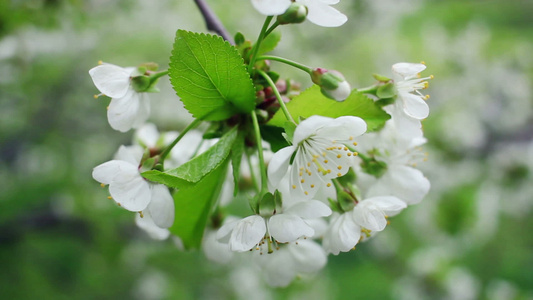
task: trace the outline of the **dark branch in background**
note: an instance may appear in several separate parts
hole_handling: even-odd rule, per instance
[[[233,45],[234,41],[232,37],[225,28],[223,24],[210,8],[204,0],[194,0],[205,20],[207,29],[216,33],[231,44]]]

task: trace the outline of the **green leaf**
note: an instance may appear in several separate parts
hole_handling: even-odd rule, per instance
[[[244,150],[244,134],[240,131],[231,149],[231,158],[234,181],[235,188],[234,189],[234,196],[236,196],[239,190],[238,188],[240,177],[240,167]]]
[[[302,117],[307,118],[313,115],[319,115],[334,118],[342,116],[358,116],[367,122],[368,132],[378,130],[383,127],[385,123],[390,117],[383,109],[374,103],[374,101],[363,94],[354,90],[348,98],[342,102],[333,101],[322,94],[319,86],[314,85],[293,99],[286,105],[294,120],[298,120]],[[280,109],[266,125],[281,127],[285,125],[286,119],[282,111]]]
[[[205,152],[176,168],[166,171],[165,173],[193,183],[197,182],[220,165],[228,156],[238,134],[237,127],[234,127],[229,131],[214,145]]]
[[[187,187],[192,185],[192,183],[182,179],[158,170],[154,169],[154,170],[145,171],[141,175],[148,180],[154,182],[160,183],[172,188],[180,188]]]
[[[284,131],[283,128],[272,126],[264,125],[260,127],[260,132],[263,139],[269,143],[272,151],[276,152],[281,149],[285,147],[289,146],[289,144],[283,136]]]
[[[238,50],[218,36],[194,33],[178,29],[170,60],[169,75],[171,83],[187,109],[194,117],[210,121],[224,120],[238,113],[250,113],[255,107],[255,89]]]
[[[238,134],[237,127],[234,127],[229,131],[214,145],[205,152],[176,168],[163,172],[152,170],[141,173],[148,180],[164,184],[170,187],[179,188],[186,187],[191,183],[195,183],[201,180],[205,176],[217,168],[229,155]]]
[[[226,160],[210,173],[195,184],[189,186],[178,190],[174,195],[175,209],[175,221],[173,225],[169,230],[174,234],[180,237],[186,249],[196,249],[200,248],[203,235],[209,215],[219,195],[226,173],[226,168],[228,164],[228,160]]]
[[[258,50],[258,55],[264,54],[274,50],[277,46],[281,39],[281,32],[279,31],[273,31],[263,40]]]

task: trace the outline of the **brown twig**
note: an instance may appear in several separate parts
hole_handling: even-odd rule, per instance
[[[234,44],[234,41],[232,37],[225,28],[221,21],[215,14],[204,0],[194,0],[200,11],[205,20],[207,29],[216,33],[231,44]]]

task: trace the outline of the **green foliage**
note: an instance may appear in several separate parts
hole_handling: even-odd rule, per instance
[[[267,141],[270,145],[272,151],[276,152],[281,149],[290,145],[282,135],[284,131],[283,128],[279,127],[265,125],[260,127],[261,133],[262,138]]]
[[[336,118],[342,116],[356,116],[362,118],[367,124],[369,132],[377,130],[383,127],[385,123],[390,117],[383,109],[379,107],[369,98],[363,94],[355,91],[343,102],[334,101],[321,94],[319,86],[314,85],[293,99],[287,104],[287,108],[292,115],[293,119],[297,120],[301,117],[307,118],[315,114],[319,107],[320,114],[327,117]],[[286,119],[280,109],[268,123],[268,125],[284,127]]]
[[[187,109],[194,117],[212,121],[224,120],[238,113],[250,113],[255,107],[255,89],[245,68],[243,60],[236,48],[224,41],[221,37],[210,35],[194,33],[178,29],[170,61],[169,75],[171,83]]]
[[[163,172],[152,170],[142,173],[143,176],[149,180],[156,182],[165,184],[171,187],[180,188],[188,185],[188,183],[196,183],[220,166],[228,157],[238,134],[237,128],[235,127],[229,131],[213,146],[205,152],[176,168]]]
[[[176,209],[175,214],[175,221],[170,231],[180,237],[186,249],[196,249],[200,248],[203,235],[209,214],[210,213],[222,186],[224,180],[220,180],[225,176],[228,163],[228,158],[225,161],[195,184],[181,189],[176,192],[174,196],[175,205]]]
[[[263,40],[260,46],[258,51],[258,55],[264,54],[273,51],[277,46],[281,39],[281,32],[279,31],[273,31]]]
[[[440,228],[446,232],[453,235],[471,227],[476,218],[475,211],[476,199],[478,190],[476,185],[466,185],[443,194],[437,210],[436,221]]]

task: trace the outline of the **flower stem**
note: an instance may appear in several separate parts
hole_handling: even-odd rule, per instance
[[[150,75],[150,82],[153,82],[161,77],[162,77],[168,74],[169,72],[168,70],[164,70],[164,71],[157,72]]]
[[[371,86],[357,89],[357,92],[369,94],[375,94],[377,91],[378,87],[377,85],[373,85]]]
[[[257,192],[259,192],[259,185],[256,177],[255,174],[252,162],[251,163],[251,158],[249,154],[250,153],[246,153],[246,156],[248,164],[250,170],[250,174],[252,182],[253,185]]]
[[[307,73],[311,73],[312,71],[313,70],[309,67],[294,61],[280,57],[276,56],[261,56],[256,59],[258,60],[271,60],[280,62],[297,68]]]
[[[267,36],[280,25],[278,21],[276,20],[270,28],[266,31],[265,36],[265,37]]]
[[[166,157],[170,152],[175,145],[181,140],[186,133],[192,129],[193,129],[199,125],[202,121],[201,119],[196,119],[188,125],[179,135],[172,143],[167,146],[160,156],[160,162],[163,163]]]
[[[268,189],[267,182],[267,174],[264,160],[262,142],[259,125],[256,113],[255,112],[255,111],[251,113],[251,114],[254,130],[254,135],[255,135],[258,152],[259,165],[260,169],[261,179],[261,189],[260,193],[261,195],[265,193]]]
[[[286,118],[288,120],[296,124],[296,123],[290,114],[275,84],[270,77],[265,72],[261,70],[257,70],[260,75],[266,80],[272,89],[275,95]]]
[[[257,41],[253,46],[248,67],[248,72],[251,74],[255,63],[257,54],[261,44],[265,36],[268,27],[273,17],[274,16],[268,16],[265,21],[262,28],[257,40]]]

